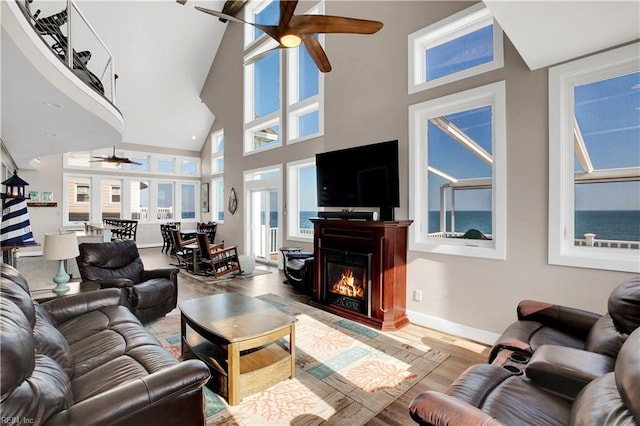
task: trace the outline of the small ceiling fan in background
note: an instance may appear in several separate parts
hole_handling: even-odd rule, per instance
[[[117,165],[124,164],[129,164],[140,165],[143,163],[136,162],[128,158],[124,157],[118,157],[116,154],[115,147],[113,147],[113,154],[108,156],[91,156],[95,159],[89,162],[101,162],[113,164]]]
[[[241,19],[227,13],[214,11],[197,6],[195,8],[200,11],[217,17],[223,20],[228,20],[254,26],[279,43],[277,48],[289,48],[296,47],[303,43],[308,52],[320,71],[325,72],[331,71],[331,66],[326,54],[319,41],[315,38],[315,34],[341,33],[346,34],[374,34],[383,27],[383,22],[336,16],[322,15],[293,15],[299,1],[295,0],[290,1],[280,0],[280,12],[278,25],[267,25],[252,23]],[[254,56],[250,61],[254,62],[270,53],[273,49]],[[225,9],[233,3],[241,3],[240,9],[245,2],[226,2]],[[183,5],[186,0],[178,0]]]

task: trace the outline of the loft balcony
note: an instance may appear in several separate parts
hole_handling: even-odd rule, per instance
[[[2,140],[19,168],[31,169],[38,168],[38,157],[51,154],[100,148],[117,145],[122,141],[123,116],[115,105],[115,77],[113,56],[73,1],[12,0],[2,2],[2,132]]]

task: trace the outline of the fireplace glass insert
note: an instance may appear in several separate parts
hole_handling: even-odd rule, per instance
[[[360,313],[369,316],[371,315],[370,301],[371,281],[370,277],[371,269],[371,261],[372,253],[324,248],[323,253],[325,271],[324,276],[324,302]]]

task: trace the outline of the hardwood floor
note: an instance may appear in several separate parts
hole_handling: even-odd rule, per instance
[[[400,330],[392,333],[412,341],[449,353],[450,357],[407,392],[391,404],[367,424],[385,426],[414,424],[408,414],[407,406],[417,394],[428,390],[445,391],[451,382],[471,365],[486,362],[490,348],[485,345],[411,324]],[[310,297],[301,294],[283,282],[285,278],[283,272],[270,266],[271,273],[240,280],[233,280],[216,285],[204,284],[181,272],[179,279],[179,301],[224,292],[236,292],[251,296],[256,296],[268,293],[276,294],[306,303]],[[162,267],[175,262],[173,258],[161,253],[160,249],[139,249],[146,268]]]
[[[368,425],[414,425],[408,414],[407,408],[412,399],[421,392],[428,390],[445,391],[451,382],[457,378],[465,369],[472,365],[486,362],[490,348],[484,345],[411,324],[396,332],[391,332],[406,339],[450,354],[449,358],[369,422]],[[179,277],[179,301],[224,292],[236,292],[251,296],[256,296],[271,293],[306,303],[310,297],[301,294],[283,282],[285,278],[283,272],[274,267],[270,267],[271,273],[243,279],[226,281],[215,285],[204,284],[183,273]],[[18,259],[18,267],[29,283],[31,290],[52,287],[51,277],[57,268],[56,261],[45,261],[40,257],[27,257]],[[140,253],[147,270],[176,263],[176,259],[162,253],[160,248],[140,248]]]

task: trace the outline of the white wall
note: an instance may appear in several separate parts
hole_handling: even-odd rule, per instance
[[[396,210],[396,219],[408,219],[408,105],[506,79],[508,158],[507,260],[501,261],[413,252],[408,253],[407,309],[412,321],[482,341],[489,342],[515,319],[515,306],[520,299],[537,299],[604,313],[608,294],[617,285],[632,274],[547,265],[548,166],[547,69],[530,71],[505,35],[505,68],[412,95],[407,94],[407,35],[469,6],[475,2],[393,1],[328,1],[325,14],[349,16],[382,21],[385,26],[378,34],[370,36],[348,35],[327,35],[326,51],[334,69],[325,76],[325,136],[308,141],[246,157],[242,156],[242,25],[229,24],[201,96],[216,117],[214,129],[225,129],[225,188],[235,187],[238,194],[242,195],[242,171],[309,157],[318,152],[394,139],[400,140],[402,206]],[[240,244],[243,239],[242,212],[243,202],[240,198],[238,214],[225,216],[225,224],[219,228],[220,238]],[[414,302],[410,298],[414,290],[423,291],[423,302]]]

